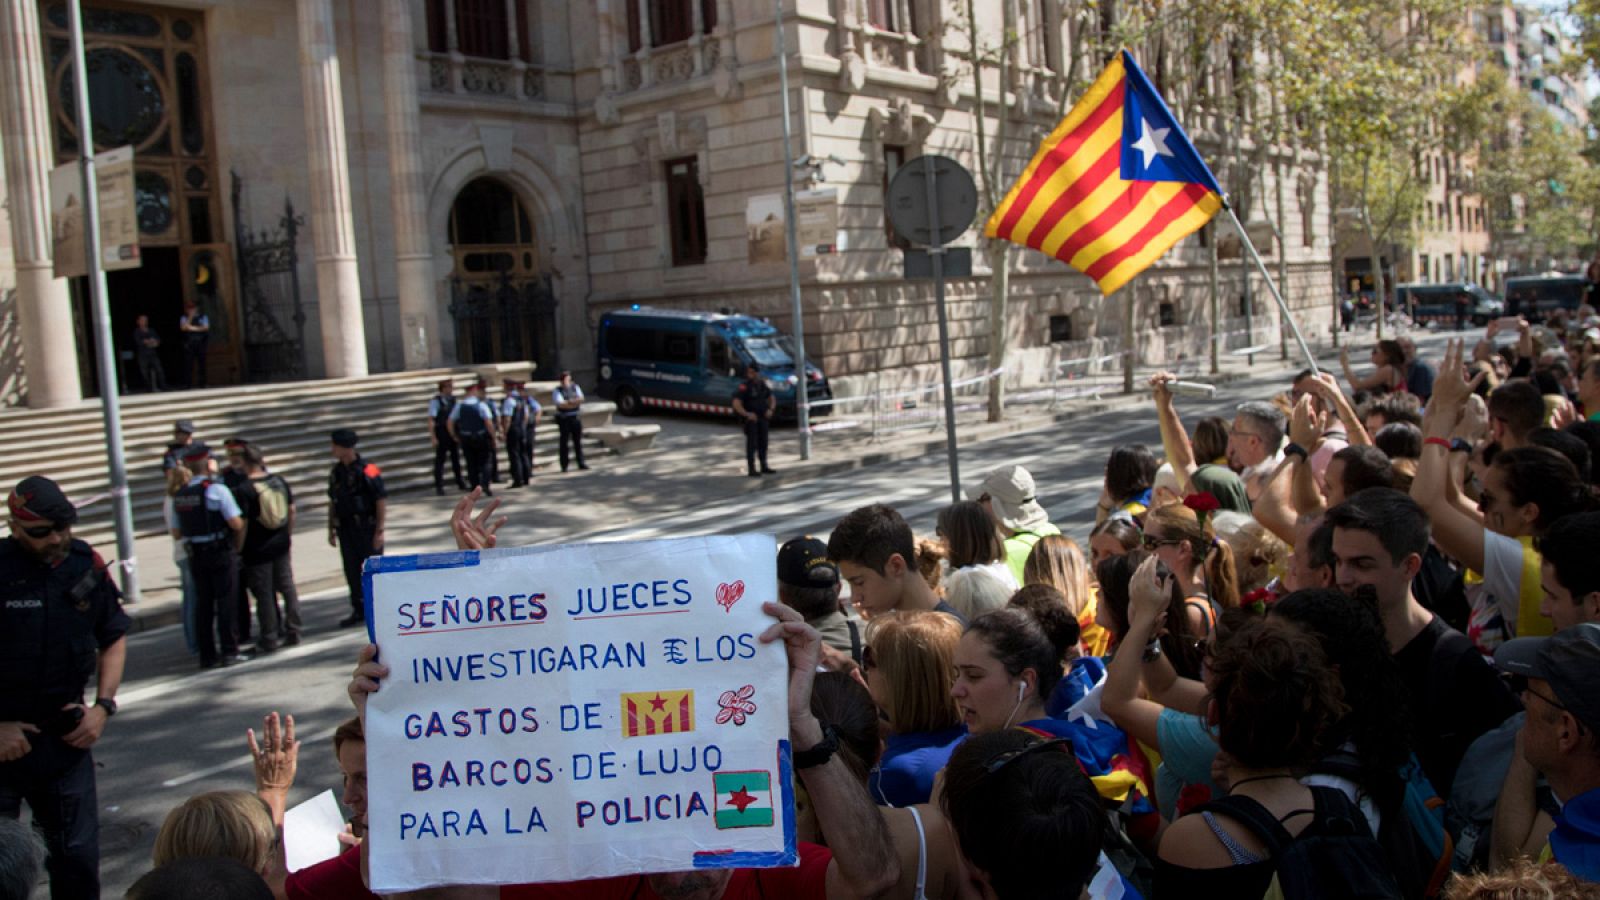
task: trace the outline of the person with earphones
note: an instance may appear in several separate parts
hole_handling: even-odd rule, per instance
[[[1101,796],[1130,811],[1129,833],[1137,838],[1152,838],[1160,820],[1151,799],[1151,766],[1141,750],[1118,727],[1099,715],[1070,713],[1062,718],[1051,718],[1044,705],[1063,675],[1060,659],[1080,636],[1075,618],[1064,606],[1039,613],[1015,606],[982,614],[968,625],[954,654],[955,679],[951,691],[969,735],[982,735],[1016,728],[1046,739],[1064,738]]]

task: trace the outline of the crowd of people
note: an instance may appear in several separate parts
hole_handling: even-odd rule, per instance
[[[1279,393],[1242,402],[1233,417],[1186,418],[1163,373],[1149,381],[1162,446],[1121,445],[1109,453],[1093,522],[1052,522],[1031,472],[1012,464],[987,472],[920,537],[894,507],[869,503],[842,516],[825,540],[798,536],[776,549],[777,601],[762,607],[774,621],[761,640],[785,647],[789,676],[801,848],[798,868],[659,873],[570,883],[440,889],[429,896],[542,898],[951,897],[1600,897],[1600,569],[1589,556],[1600,544],[1600,347],[1582,331],[1497,321],[1474,348],[1453,340],[1432,366],[1405,342],[1379,342],[1369,371],[1299,372]],[[387,674],[371,646],[362,651],[348,689],[357,712],[332,739],[352,824],[345,853],[291,874],[283,866],[281,826],[300,751],[292,717],[271,713],[249,737],[257,790],[200,794],[171,811],[156,841],[155,866],[129,897],[364,898],[365,700]],[[174,520],[187,515],[224,536],[249,514],[237,497],[182,464],[210,453],[176,450]],[[450,519],[459,549],[494,548],[502,522],[477,479]],[[245,562],[259,599],[281,582],[265,549]],[[289,637],[298,620],[292,602],[259,617],[261,635]],[[272,477],[248,443],[237,447],[245,486]],[[29,739],[0,725],[0,761]],[[216,594],[199,618],[240,620]],[[53,501],[12,500],[14,534],[19,516]],[[191,579],[208,580],[203,554],[190,556]],[[1088,532],[1081,545],[1062,525]]]

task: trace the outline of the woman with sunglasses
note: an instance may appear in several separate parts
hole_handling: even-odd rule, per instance
[[[1100,585],[1100,600],[1097,610],[1097,622],[1112,635],[1112,645],[1118,649],[1123,646],[1130,631],[1130,583],[1134,574],[1147,560],[1156,559],[1154,554],[1143,551],[1136,551],[1125,555],[1108,559],[1097,568],[1097,579]],[[1159,637],[1161,651],[1181,677],[1196,680],[1201,677],[1202,645],[1207,635],[1191,624],[1187,600],[1175,579],[1168,579],[1164,590],[1166,599],[1165,626]],[[1128,652],[1137,653],[1142,651],[1143,644],[1130,647]]]
[[[1185,599],[1185,616],[1191,633],[1205,636],[1210,634],[1221,611],[1239,606],[1240,595],[1232,547],[1218,539],[1211,524],[1200,520],[1195,511],[1183,505],[1175,504],[1150,511],[1146,519],[1143,540],[1144,548],[1161,560],[1176,577],[1178,587]]]
[[[951,616],[930,612],[896,612],[874,618],[869,626],[861,667],[884,733],[884,749],[868,780],[870,793],[880,804],[899,807],[928,802],[936,775],[965,734],[951,690],[955,648],[961,637],[961,626]]]

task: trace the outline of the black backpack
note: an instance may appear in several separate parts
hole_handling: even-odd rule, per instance
[[[1249,830],[1261,840],[1274,864],[1274,877],[1263,897],[1272,900],[1316,900],[1320,898],[1341,898],[1345,900],[1396,900],[1404,896],[1389,868],[1383,852],[1360,810],[1340,789],[1312,785],[1314,821],[1298,837],[1290,835],[1277,818],[1256,800],[1238,795],[1226,796],[1202,805],[1199,810],[1220,813]]]

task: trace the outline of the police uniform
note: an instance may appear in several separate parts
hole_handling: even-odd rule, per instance
[[[527,485],[533,475],[533,454],[535,435],[535,421],[543,408],[536,400],[523,393],[524,382],[508,382],[509,392],[502,405],[502,416],[507,425],[506,440],[512,487]]]
[[[243,518],[234,494],[217,478],[203,471],[211,451],[203,442],[196,442],[184,450],[185,462],[193,462],[197,474],[173,496],[171,527],[178,530],[185,542],[195,589],[196,636],[202,669],[242,662],[239,639],[239,562],[234,533],[228,521]]]
[[[328,493],[332,528],[336,533],[352,607],[352,615],[340,623],[351,625],[365,621],[365,604],[361,566],[368,557],[382,555],[383,549],[374,545],[379,522],[379,502],[386,500],[386,491],[380,468],[356,455],[351,463],[336,462],[330,473]],[[333,441],[337,446],[352,447],[356,444],[355,432],[342,429],[333,433]]]
[[[18,819],[24,800],[46,839],[52,898],[99,897],[97,801],[91,750],[70,746],[63,739],[86,713],[84,707],[62,708],[83,702],[88,678],[97,675],[102,697],[95,703],[108,717],[115,712],[114,689],[121,680],[121,656],[103,657],[121,641],[132,623],[121,607],[120,595],[99,555],[82,540],[72,540],[63,560],[52,565],[37,558],[17,537],[0,538],[0,723],[29,723],[40,730],[26,735],[28,750],[20,758],[0,763],[0,816]],[[7,501],[12,515],[25,528],[55,523],[58,528],[76,520],[76,512],[54,483],[36,476],[24,480]]]
[[[253,488],[249,487],[249,479],[243,468],[242,458],[235,458],[248,443],[243,438],[231,437],[224,441],[223,445],[229,457],[228,464],[221,469],[220,476],[222,483],[234,496],[237,504],[243,509],[245,503],[240,497],[241,490],[247,490],[253,493]],[[242,561],[234,585],[234,601],[237,608],[235,615],[238,645],[243,646],[250,644],[252,635],[252,617],[251,600],[242,576]]]
[[[557,407],[556,418],[559,431],[559,455],[562,472],[567,472],[569,465],[569,442],[572,456],[580,469],[588,469],[583,457],[581,407],[584,395],[580,387],[574,382],[568,382],[557,386],[553,391],[553,401]],[[570,409],[562,409],[564,404],[576,404]]]
[[[773,395],[764,378],[758,374],[754,377],[748,377],[735,389],[734,400],[738,409],[747,416],[755,416],[744,420],[745,441],[748,475],[753,476],[775,472],[768,465],[767,459],[771,408]],[[756,465],[759,458],[759,471]]]
[[[167,444],[167,449],[163,456],[162,465],[163,474],[182,462],[181,455],[187,444],[187,440],[181,441],[175,440]],[[191,421],[187,419],[179,419],[174,424],[174,438],[181,434],[187,438],[193,434],[195,429]]]
[[[492,464],[495,455],[494,436],[497,429],[494,406],[478,394],[470,394],[451,410],[447,420],[456,424],[456,433],[460,436],[463,453],[466,457],[468,482],[471,487],[482,487],[486,495],[491,495]],[[481,430],[475,426],[462,426],[463,417],[475,417],[481,425]]]
[[[446,457],[450,460],[457,487],[463,490],[469,489],[463,478],[460,447],[450,435],[447,425],[451,412],[457,401],[453,395],[445,394],[442,390],[429,401],[428,411],[435,443],[433,467],[433,477],[437,494],[443,495],[443,468]]]

